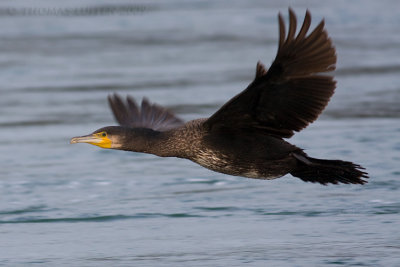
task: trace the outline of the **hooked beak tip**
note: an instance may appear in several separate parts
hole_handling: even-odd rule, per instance
[[[70,139],[70,144],[73,144],[78,143],[78,138],[76,137],[74,137]]]

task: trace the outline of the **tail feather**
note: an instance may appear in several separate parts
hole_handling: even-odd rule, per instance
[[[298,163],[296,169],[290,173],[294,176],[299,178],[302,180],[307,182],[320,183],[324,185],[331,183],[334,184],[342,183],[347,184],[364,184],[368,182],[365,179],[369,178],[363,167],[357,164],[351,162],[339,160],[333,160],[317,159],[306,156],[308,155],[292,154],[297,159]]]

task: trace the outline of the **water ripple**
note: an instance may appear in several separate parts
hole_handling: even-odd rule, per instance
[[[1,211],[0,209],[0,215],[12,215],[28,213],[37,212],[41,212],[46,211],[48,210],[46,206],[44,205],[40,205],[36,206],[31,206],[24,208],[12,210],[5,210]]]
[[[10,224],[33,223],[64,223],[87,222],[106,222],[120,220],[134,219],[157,218],[161,217],[174,218],[183,218],[204,217],[199,215],[184,213],[138,213],[134,215],[120,215],[122,214],[112,215],[91,216],[85,217],[73,217],[51,218],[43,218],[32,216],[27,217],[23,217],[11,220],[0,220],[0,224]]]
[[[381,66],[361,66],[355,67],[341,68],[336,71],[337,76],[345,76],[364,75],[379,74],[379,75],[383,74],[394,73],[400,73],[400,65],[385,65]]]

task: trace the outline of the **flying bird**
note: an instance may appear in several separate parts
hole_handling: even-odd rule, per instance
[[[261,62],[257,62],[255,78],[246,89],[231,99],[210,117],[193,120],[185,123],[166,108],[143,99],[140,107],[130,95],[125,100],[116,94],[110,95],[108,100],[116,120],[121,126],[109,126],[99,129],[88,135],[72,138],[70,143],[88,143],[102,148],[147,153],[163,157],[175,157],[188,159],[210,170],[231,175],[259,179],[274,179],[289,174],[304,181],[323,184],[365,184],[368,175],[360,165],[341,160],[316,159],[309,156],[300,148],[285,141],[315,120],[326,106],[334,92],[336,83],[332,75],[323,73],[335,71],[336,57],[335,49],[325,29],[323,19],[310,33],[311,15],[307,9],[303,24],[296,35],[297,20],[294,13],[289,7],[289,25],[287,35],[283,17],[279,13],[279,43],[277,55],[268,70]]]

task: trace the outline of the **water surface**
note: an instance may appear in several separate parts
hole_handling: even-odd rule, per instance
[[[146,7],[143,11],[124,14],[80,15],[25,14],[1,15],[0,46],[0,223],[0,266],[26,266],[34,263],[51,266],[241,266],[247,263],[253,266],[400,266],[399,201],[400,179],[400,64],[399,5],[397,1],[337,1],[330,3],[318,1],[216,1],[178,1],[153,1],[130,3]],[[102,126],[115,124],[106,102],[109,93],[131,94],[139,99],[144,96],[171,109],[186,120],[209,116],[231,97],[245,88],[254,76],[256,61],[261,60],[268,66],[275,55],[278,35],[277,12],[285,12],[290,4],[301,18],[308,7],[316,24],[323,16],[338,53],[337,90],[330,104],[318,121],[290,140],[315,157],[350,160],[365,166],[371,177],[367,185],[322,186],[303,182],[289,175],[273,181],[262,181],[229,176],[212,172],[185,160],[101,149],[85,145],[68,145],[72,136],[86,134]],[[40,0],[33,7],[31,1],[3,1],[0,8],[55,8],[60,9],[89,7],[95,10],[109,4],[104,1],[70,1],[63,4]],[[114,1],[111,7],[126,4],[122,1]]]

